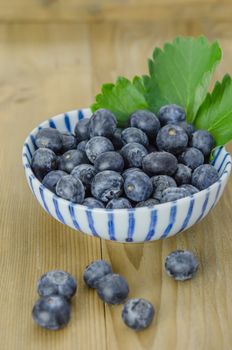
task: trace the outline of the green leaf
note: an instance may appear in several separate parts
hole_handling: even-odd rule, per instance
[[[144,76],[144,83],[146,90],[146,98],[149,105],[154,112],[158,112],[161,106],[168,104],[174,103],[185,108],[188,122],[193,122],[197,112],[207,93],[211,78],[216,66],[219,62],[221,58],[221,50],[217,42],[210,44],[205,37],[202,36],[197,38],[187,37],[188,38],[178,37],[171,43],[166,43],[162,49],[156,48],[153,53],[153,58],[148,60],[149,72],[149,76]]]
[[[120,126],[125,126],[127,121],[129,117],[135,110],[142,109],[149,109],[147,103],[145,99],[145,90],[142,78],[135,76],[132,82],[124,77],[118,77],[118,78],[115,84],[103,84],[101,93],[96,96],[96,100],[94,104],[92,104],[91,109],[93,112],[100,108],[103,108],[111,110],[117,118],[118,122]]]
[[[232,81],[230,75],[225,75],[221,83],[217,81],[212,92],[213,93],[208,93],[196,116],[195,123],[196,128],[201,129],[205,129],[209,131],[213,136],[216,142],[216,146],[224,145],[232,139]]]

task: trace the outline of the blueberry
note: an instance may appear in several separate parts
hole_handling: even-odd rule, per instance
[[[109,201],[106,207],[108,209],[123,209],[132,208],[132,206],[128,199],[123,197],[119,197],[121,198],[117,198],[110,200],[112,201]]]
[[[75,278],[68,273],[64,271],[60,270],[52,270],[42,275],[38,282],[37,287],[38,294],[43,297],[47,296],[58,295],[66,298],[69,299],[76,293],[77,285]]]
[[[78,165],[79,165],[83,163],[89,163],[89,162],[84,152],[77,150],[70,150],[66,152],[60,157],[59,165],[59,169],[68,172],[66,173],[71,173],[74,168]]]
[[[148,154],[145,158],[144,156],[142,164],[143,166],[143,170],[150,175],[173,175],[175,172],[177,168],[177,161],[176,157],[172,154],[167,152],[155,152]]]
[[[142,201],[137,204],[136,203],[136,208],[141,207],[152,207],[160,203],[158,199],[151,198],[145,201]]]
[[[193,133],[193,134],[191,142],[191,146],[196,148],[200,150],[203,154],[205,157],[209,156],[212,150],[215,146],[215,142],[212,136],[208,131],[204,130],[198,130]]]
[[[62,137],[61,133],[57,130],[53,128],[44,128],[40,130],[39,130],[35,138],[35,142],[37,147],[40,148],[47,148],[51,149],[54,153],[61,151],[62,147]]]
[[[187,190],[188,192],[189,190],[189,194],[192,195],[200,191],[194,186],[190,184],[183,184],[185,185],[181,185],[180,188],[183,188]]]
[[[188,197],[190,194],[188,190],[184,188],[178,187],[180,188],[175,187],[172,187],[165,189],[162,194],[161,203],[164,203],[173,201],[186,197]]]
[[[66,298],[56,295],[48,296],[40,298],[35,304],[32,311],[32,316],[35,322],[41,327],[51,330],[57,330],[62,328],[67,325],[70,319],[71,313],[71,307],[69,303]]]
[[[107,171],[100,172],[95,176],[92,182],[91,187],[91,191],[93,196],[98,199],[104,202],[108,202],[110,200],[114,198],[118,198],[121,194],[123,189],[123,180],[122,176],[118,173],[114,171],[109,170],[105,170]]]
[[[49,172],[43,179],[42,184],[47,188],[54,193],[56,193],[56,187],[57,183],[62,176],[69,175],[65,172],[60,170],[56,170]]]
[[[204,164],[195,169],[192,175],[192,185],[196,187],[200,190],[203,190],[207,188],[217,181],[218,181],[219,177],[217,170],[211,165],[209,164]]]
[[[90,135],[91,137],[98,136],[111,137],[114,133],[116,130],[117,125],[117,121],[115,117],[112,112],[106,109],[99,109],[91,116],[90,121]]]
[[[128,296],[129,292],[129,288],[127,283],[125,279],[121,276],[117,274],[112,274],[112,273],[104,276],[100,279],[98,280],[97,285],[97,292],[99,296],[105,303],[110,304],[118,304],[123,303]]]
[[[147,135],[141,130],[134,127],[130,127],[125,129],[122,131],[121,137],[124,142],[128,144],[129,143],[137,143],[142,145],[147,146],[149,142],[148,141]]]
[[[154,113],[151,112],[147,110],[136,110],[130,117],[130,126],[133,127],[137,128],[141,130],[147,135],[150,140],[154,140],[160,128],[160,124],[159,120]]]
[[[142,145],[138,143],[127,143],[121,150],[121,155],[123,156],[125,163],[126,166],[131,167],[141,167],[142,165],[142,161],[143,159],[148,153],[147,149]]]
[[[76,125],[74,132],[76,136],[78,142],[79,141],[88,140],[90,137],[89,127],[90,121],[89,119],[81,119]]]
[[[131,200],[135,202],[145,201],[146,200],[151,196],[153,189],[152,182],[151,180],[145,173],[141,172],[136,172],[136,171],[131,173],[126,177],[124,185],[124,190],[126,194],[127,197]]]
[[[165,260],[165,269],[168,275],[178,281],[182,281],[190,279],[194,276],[198,269],[199,264],[195,256],[189,251],[180,250],[176,250],[168,255]]]
[[[134,167],[133,168],[129,168],[125,170],[124,171],[122,174],[122,176],[125,182],[126,177],[131,173],[135,171],[143,172],[142,171],[142,169]]]
[[[89,140],[87,139],[88,140],[84,140],[80,142],[77,146],[77,150],[79,150],[83,152],[85,152],[86,146],[86,145]]]
[[[77,166],[72,170],[71,175],[80,179],[83,184],[86,188],[90,187],[91,184],[93,179],[97,172],[96,171],[93,165],[87,164],[81,164]]]
[[[185,121],[186,115],[185,117],[185,112],[183,108],[174,104],[169,104],[171,105],[167,105],[160,108],[158,115],[159,120],[162,126],[167,124],[170,123],[176,123],[180,122]]]
[[[106,261],[102,260],[96,260],[88,265],[85,269],[83,276],[84,281],[88,287],[92,288],[96,288],[98,283],[101,278],[107,275],[112,273],[112,269],[110,265]]]
[[[100,172],[106,170],[113,170],[118,172],[122,172],[124,168],[124,161],[122,155],[114,151],[109,151],[99,155],[96,159],[94,163],[94,166],[97,172]]]
[[[195,131],[194,125],[190,123],[185,122],[187,121],[183,121],[176,124],[178,125],[184,129],[187,134],[189,138],[190,141],[192,137],[192,135]]]
[[[77,142],[75,136],[69,133],[63,133],[61,134],[62,136],[62,152],[64,152],[68,151],[72,149],[76,149],[77,145]]]
[[[178,164],[177,170],[176,171],[174,175],[174,178],[178,186],[185,184],[187,184],[191,183],[192,170],[187,166],[183,164]]]
[[[46,174],[47,174],[51,171],[57,169],[57,157],[53,151],[49,149],[45,148],[38,148],[33,155],[31,162],[31,166],[34,173],[37,178],[41,181],[42,181]]]
[[[114,133],[111,137],[110,139],[115,149],[118,150],[120,149],[124,146],[125,142],[123,141],[121,137],[122,131],[122,129],[121,128],[117,128]]]
[[[188,143],[188,136],[184,129],[177,125],[171,124],[169,124],[161,128],[157,135],[156,142],[157,146],[160,151],[166,151],[174,154],[178,154],[180,153],[187,147]]]
[[[122,318],[126,325],[136,331],[144,329],[148,327],[151,323],[153,319],[155,313],[153,305],[148,301],[144,299],[140,298],[133,298],[135,299],[130,299],[124,304],[122,312]]]
[[[87,197],[82,204],[83,205],[88,207],[89,208],[105,208],[104,204],[102,202],[98,200],[93,197]]]
[[[93,163],[94,163],[97,157],[101,154],[109,151],[113,151],[114,149],[112,142],[108,139],[105,137],[97,136],[92,138],[91,138],[86,145],[86,153],[89,160]]]
[[[176,187],[177,185],[175,181],[172,177],[165,175],[155,175],[157,176],[153,176],[151,179],[153,186],[153,193],[152,197],[160,201],[164,190],[170,187]]]
[[[68,200],[74,203],[78,203],[81,204],[84,200],[85,194],[85,190],[83,185],[81,181],[77,178],[71,175],[67,175],[62,177],[61,178],[58,182],[56,188],[56,194],[64,199]]]
[[[193,170],[204,163],[204,156],[202,152],[196,148],[192,147],[189,147],[180,155],[178,159],[180,163],[182,163],[186,165],[192,169]]]

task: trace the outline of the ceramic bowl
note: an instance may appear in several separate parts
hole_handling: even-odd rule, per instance
[[[231,169],[231,157],[224,147],[218,148],[215,152],[212,164],[218,171],[220,177],[218,181],[208,188],[193,195],[176,201],[157,205],[151,208],[146,207],[129,209],[90,209],[84,206],[72,203],[57,196],[47,189],[41,183],[34,175],[30,165],[32,156],[35,150],[35,136],[39,129],[46,127],[52,127],[64,132],[73,132],[76,124],[79,120],[90,117],[92,112],[88,109],[80,109],[58,115],[44,122],[32,131],[26,139],[23,148],[23,164],[28,184],[35,197],[46,212],[60,222],[76,230],[92,236],[120,242],[144,242],[167,238],[187,229],[204,218],[216,204],[220,198],[228,181]]]

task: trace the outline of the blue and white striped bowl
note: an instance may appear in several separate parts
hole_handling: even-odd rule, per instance
[[[46,212],[62,223],[69,226],[74,229],[95,237],[99,237],[113,241],[126,242],[143,242],[166,238],[170,237],[181,231],[185,230],[205,217],[210,210],[215,206],[222,194],[229,177],[231,169],[231,158],[229,153],[222,147],[215,152],[214,159],[212,163],[218,171],[220,176],[219,180],[207,189],[200,192],[192,196],[181,199],[177,201],[157,205],[152,208],[144,207],[145,208],[122,209],[111,210],[107,209],[88,209],[87,207],[69,202],[57,196],[44,187],[38,179],[33,174],[30,163],[35,147],[35,136],[40,128],[49,127],[57,128],[61,131],[73,132],[76,123],[81,119],[90,117],[92,112],[88,109],[80,109],[58,115],[44,122],[32,131],[25,141],[23,148],[23,163],[27,180],[31,190],[39,202]]]

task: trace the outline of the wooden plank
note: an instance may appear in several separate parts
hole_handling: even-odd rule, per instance
[[[88,292],[82,280],[83,269],[90,261],[101,257],[100,241],[91,238],[74,231],[59,223],[47,215],[32,196],[27,185],[21,163],[21,150],[23,142],[28,132],[48,116],[82,105],[89,105],[91,98],[91,63],[89,53],[89,41],[88,28],[84,25],[48,25],[42,26],[31,25],[27,26],[0,26],[0,49],[2,53],[0,60],[0,136],[1,140],[0,155],[0,176],[1,180],[0,217],[0,269],[1,273],[0,286],[1,291],[0,296],[1,313],[0,320],[1,350],[49,349],[92,349],[105,350],[105,326],[103,306],[94,292]],[[72,320],[67,328],[59,332],[51,332],[40,329],[32,322],[31,313],[33,304],[38,297],[36,291],[36,280],[45,272],[54,268],[60,268],[68,271],[78,278],[79,287],[77,295],[73,300]]]
[[[189,349],[207,350],[229,349],[232,339],[230,328],[232,324],[232,301],[230,294],[232,283],[230,276],[232,261],[231,256],[232,242],[230,238],[231,226],[230,208],[231,204],[232,186],[231,180],[225,194],[216,209],[208,215],[206,219],[185,233],[171,239],[147,244],[130,244],[124,245],[106,241],[102,242],[103,257],[112,263],[114,271],[123,275],[129,282],[131,297],[145,297],[155,305],[156,311],[155,321],[150,328],[143,332],[135,333],[125,327],[121,319],[122,306],[106,306],[107,346],[110,350],[131,349],[167,350],[172,349],[180,350]],[[197,24],[192,28],[182,23],[169,23],[164,26],[157,24],[128,24],[116,25],[91,25],[94,80],[94,88],[95,92],[99,91],[99,86],[105,81],[113,81],[118,73],[130,76],[144,73],[146,66],[145,58],[149,55],[154,45],[159,45],[179,32],[187,35],[190,31],[196,35],[201,30]],[[200,271],[194,280],[184,283],[177,283],[169,278],[164,271],[163,264],[167,254],[176,249],[189,249],[197,255],[200,261]],[[222,40],[222,45],[227,53],[221,66],[217,77],[229,67],[231,46],[228,41]]]
[[[174,2],[170,0],[163,1],[159,0],[154,1],[150,0],[140,1],[136,0],[118,1],[113,0],[109,1],[105,0],[98,1],[94,0],[73,0],[68,2],[64,0],[35,0],[37,1],[25,0],[20,1],[14,0],[9,1],[5,0],[0,0],[0,21],[11,22],[54,22],[58,21],[75,22],[124,21],[122,22],[135,21],[146,21],[178,20],[204,20],[206,19],[230,21],[232,13],[232,3],[228,0],[219,1],[215,0],[207,0],[203,1],[197,0],[177,0]]]

